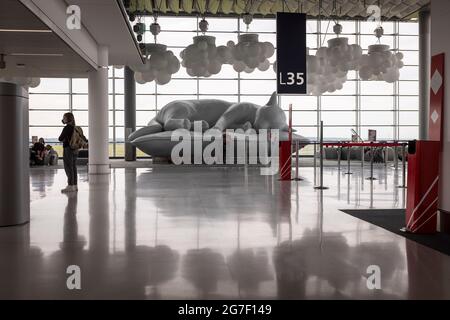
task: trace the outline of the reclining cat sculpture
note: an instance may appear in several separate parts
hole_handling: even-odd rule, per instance
[[[211,128],[215,128],[221,131],[228,129],[236,129],[241,128],[245,130],[251,128],[257,131],[260,129],[279,129],[282,131],[287,131],[286,117],[284,111],[278,107],[276,93],[274,92],[265,106],[261,106],[251,103],[244,102],[238,103],[232,103],[220,100],[211,99],[199,100],[177,100],[169,103],[162,108],[155,117],[149,122],[147,126],[136,131],[129,135],[128,140],[132,143],[137,138],[164,131],[170,131],[178,129],[184,129],[193,130],[194,121],[201,121],[203,131]]]

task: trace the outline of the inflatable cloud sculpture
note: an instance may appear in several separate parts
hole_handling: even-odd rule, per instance
[[[248,34],[243,34],[238,37],[238,43],[236,44],[232,41],[227,42],[227,47],[232,50],[233,62],[232,60],[233,67],[236,72],[243,72],[251,73],[257,68],[261,71],[266,71],[271,67],[268,58],[272,57],[275,51],[274,46],[269,42],[258,42],[258,34],[246,33]]]
[[[307,55],[307,93],[314,95],[321,95],[327,92],[331,93],[342,88],[347,79],[347,75],[348,71],[353,70],[359,71],[359,75],[362,80],[377,80],[392,83],[398,80],[400,75],[399,69],[403,67],[403,54],[399,52],[394,54],[389,49],[388,45],[380,44],[376,44],[368,46],[368,54],[362,54],[362,50],[360,46],[356,44],[348,45],[348,38],[339,36],[342,30],[342,25],[336,24],[333,29],[337,37],[328,40],[328,46],[319,48],[315,55]],[[383,34],[382,27],[375,28],[375,35],[379,40]],[[274,64],[274,70],[276,73],[276,61]]]
[[[357,70],[362,54],[362,48],[357,44],[348,45],[348,38],[339,36],[342,31],[342,25],[338,24],[333,25],[333,30],[337,36],[327,41],[329,47],[319,48],[317,55],[322,56],[326,56],[327,59],[332,68],[337,68],[338,71],[346,72],[350,70]]]
[[[392,83],[399,80],[400,74],[399,69],[403,67],[403,54],[399,52],[395,54],[390,51],[388,45],[380,44],[380,40],[384,33],[383,27],[379,26],[374,31],[375,36],[378,38],[378,43],[368,47],[368,54],[361,57],[359,72],[359,75],[362,80],[383,80],[389,83]]]
[[[403,54],[400,52],[394,54],[389,49],[389,45],[379,44],[369,45],[368,54],[362,55],[359,71],[360,78],[363,80],[383,80],[389,83],[392,83],[399,80],[400,74],[399,69],[403,67]]]
[[[211,36],[201,35],[193,38],[193,43],[179,53],[182,60],[181,65],[187,69],[187,73],[191,76],[202,77],[209,77],[220,72],[223,64],[228,63],[230,64],[232,60],[231,50],[225,46],[216,47],[215,41],[215,37]]]
[[[337,37],[327,40],[328,47],[319,47],[315,55],[307,55],[307,90],[308,94],[317,95],[321,95],[327,92],[331,93],[342,89],[347,79],[347,73],[351,70],[358,70],[360,61],[362,56],[362,50],[360,46],[356,44],[348,45],[348,38],[339,36],[342,31],[342,25],[337,24],[332,28]],[[274,69],[276,73],[276,64],[274,64]]]
[[[332,66],[327,58],[322,56],[322,52],[318,52],[316,56],[307,55],[307,93],[314,95],[321,95],[326,92],[333,92],[342,89],[344,84],[347,79],[347,71],[339,70],[336,66]]]
[[[347,75],[348,71],[358,69],[360,60],[362,55],[362,50],[360,46],[356,44],[348,45],[348,38],[336,36],[338,37],[327,40],[328,47],[322,47],[317,50],[316,55],[307,57],[307,71],[308,93],[315,95],[320,95],[326,92],[332,93],[337,90],[341,90],[347,79]],[[333,29],[338,36],[342,32],[342,25],[336,24]]]
[[[362,54],[361,48],[357,45],[348,45],[348,38],[335,38],[328,41],[329,46],[319,48],[315,55],[307,55],[307,93],[314,95],[321,95],[327,92],[331,93],[342,89],[344,84],[347,80],[347,75],[349,70],[357,70]],[[276,72],[276,63],[273,64],[274,71]]]
[[[347,72],[348,71],[357,69],[362,55],[362,48],[356,44],[348,45],[348,38],[343,37],[339,37],[328,40],[328,46],[325,53],[331,66],[339,71]],[[321,51],[320,54],[324,54]],[[317,50],[320,51],[321,49]]]
[[[152,43],[150,44],[146,44],[146,49],[149,56],[145,64],[137,66],[132,66],[132,68],[135,72],[135,78],[136,82],[143,84],[147,82],[155,81],[159,85],[167,84],[171,79],[172,75],[179,71],[180,65],[178,58],[172,52],[167,50],[167,45]]]

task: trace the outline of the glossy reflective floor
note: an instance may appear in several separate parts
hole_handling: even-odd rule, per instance
[[[238,298],[291,299],[367,299],[450,298],[450,257],[343,213],[338,209],[347,208],[402,208],[405,203],[405,190],[396,187],[401,181],[401,170],[379,166],[375,171],[376,181],[365,180],[369,172],[354,164],[354,175],[346,175],[335,168],[325,168],[324,181],[329,189],[322,192],[314,189],[314,169],[301,167],[301,175],[305,180],[298,182],[280,182],[274,177],[261,176],[258,168],[216,167],[178,167],[167,165],[156,165],[151,168],[114,168],[110,176],[88,177],[85,171],[80,173],[79,193],[67,196],[59,192],[65,184],[64,170],[36,169],[31,170],[31,222],[27,225],[0,229],[0,299],[89,299],[93,298],[110,299],[234,299]],[[68,290],[66,269],[70,264],[81,267],[81,290]],[[381,271],[381,290],[370,290],[367,286],[367,267],[377,264]]]

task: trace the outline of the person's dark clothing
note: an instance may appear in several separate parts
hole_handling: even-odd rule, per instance
[[[63,148],[70,147],[70,141],[72,137],[74,130],[74,126],[70,125],[66,125],[63,130],[60,136],[59,137],[59,141],[62,142],[63,142]]]
[[[39,142],[37,142],[33,145],[32,149],[34,152],[39,153],[45,150],[45,145]]]
[[[31,160],[32,164],[39,165],[43,165],[44,163],[43,153],[45,150],[45,145],[40,142],[36,142],[31,149]]]
[[[70,125],[66,125],[63,129],[59,137],[59,141],[63,142],[63,160],[65,172],[67,176],[68,181],[68,185],[72,186],[73,185],[77,185],[77,169],[76,165],[78,154],[78,150],[71,149],[70,145],[70,141],[72,137],[74,130],[74,126]]]
[[[68,185],[72,186],[73,185],[77,186],[77,165],[76,165],[78,154],[78,150],[74,150],[69,147],[64,147],[63,154],[63,160],[65,172],[67,176],[68,181]]]
[[[33,147],[32,147],[29,149],[30,153],[30,164],[31,166],[36,165],[38,165],[37,160],[36,153],[33,149]]]

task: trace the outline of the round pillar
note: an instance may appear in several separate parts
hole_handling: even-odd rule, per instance
[[[89,107],[88,105],[89,127],[89,174],[110,174],[109,151],[109,136],[108,107],[108,48],[103,46],[99,48],[99,66],[97,70],[89,72],[88,79]]]
[[[124,107],[125,141],[125,161],[136,161],[136,149],[128,140],[129,135],[136,130],[136,83],[134,77],[134,73],[132,69],[125,65],[124,78],[124,89],[125,87],[124,98],[125,102]]]
[[[21,86],[11,83],[0,82],[0,137],[2,137],[2,148],[5,152],[0,157],[0,226],[9,226],[21,224],[29,222],[30,214],[29,161],[30,157],[29,146],[28,91]]]

